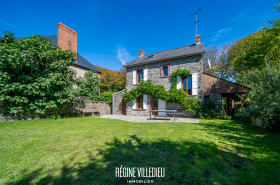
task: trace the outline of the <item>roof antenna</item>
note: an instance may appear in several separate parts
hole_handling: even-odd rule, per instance
[[[193,25],[196,24],[195,33],[195,37],[197,34],[197,24],[200,20],[201,22],[201,19],[197,21],[197,16],[198,12],[202,10],[202,9],[199,5],[199,9],[197,11],[190,15],[191,16],[195,14],[196,15],[196,19],[195,23],[194,22],[191,26]]]

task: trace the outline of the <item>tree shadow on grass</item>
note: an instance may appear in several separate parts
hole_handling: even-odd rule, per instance
[[[17,181],[10,180],[8,184],[127,184],[127,180],[153,180],[154,184],[249,184],[256,183],[256,174],[249,171],[244,165],[252,166],[262,161],[257,161],[247,158],[241,157],[237,154],[221,151],[215,143],[199,141],[197,143],[184,140],[174,141],[164,139],[152,140],[145,140],[134,135],[124,140],[115,138],[110,142],[106,143],[104,149],[98,149],[98,154],[94,156],[89,152],[88,155],[90,161],[86,163],[72,163],[68,161],[62,167],[59,175],[42,175],[43,167],[27,174],[21,179]],[[165,177],[157,177],[145,178],[141,177],[129,178],[121,178],[115,177],[116,171],[116,167],[121,167],[126,167],[165,167]],[[267,179],[262,179],[260,174],[257,183],[268,183]],[[275,183],[275,177],[269,180]]]
[[[280,139],[280,135],[271,133],[269,134],[265,134],[264,131],[260,132],[256,127],[254,128],[251,126],[238,121],[234,121],[230,120],[231,121],[225,121],[225,123],[221,124],[217,124],[214,122],[209,121],[208,123],[198,123],[203,126],[205,130],[218,138],[220,138],[231,143],[235,143],[244,146],[243,150],[247,150],[249,152],[253,151],[252,148],[258,148],[258,150],[268,151],[273,152],[278,155],[280,154],[280,147],[276,147],[279,143]]]

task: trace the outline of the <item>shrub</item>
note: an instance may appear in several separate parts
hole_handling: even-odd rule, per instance
[[[228,117],[227,116],[222,114],[220,108],[219,108],[217,103],[214,101],[210,99],[211,100],[208,100],[207,104],[203,104],[201,110],[198,114],[198,117],[206,119],[228,119]]]
[[[116,92],[105,92],[106,96],[106,102],[108,103],[112,103],[113,98],[112,95]]]
[[[241,121],[245,123],[250,123],[252,120],[252,112],[250,108],[246,108],[245,107],[238,109],[233,117],[233,119],[236,119]]]
[[[61,116],[60,115],[56,113],[56,115],[55,113],[52,117],[52,119],[61,119]]]
[[[85,72],[84,78],[78,77],[80,78],[76,79],[76,83],[79,88],[75,89],[78,91],[79,95],[84,96],[90,97],[93,100],[98,100],[100,97],[99,88],[100,86],[99,81],[98,74],[90,70],[89,70]]]
[[[272,130],[276,131],[280,131],[280,82],[279,84],[280,78],[280,67],[271,65],[268,63],[266,66],[259,70],[254,71],[247,73],[246,80],[251,90],[249,94],[250,99],[253,104],[250,108],[250,112],[249,112],[252,117],[258,117],[262,120],[263,128]]]

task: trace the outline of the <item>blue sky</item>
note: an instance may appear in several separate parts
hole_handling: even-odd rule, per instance
[[[117,70],[121,68],[123,62],[129,62],[138,57],[138,49],[142,49],[148,54],[176,48],[196,43],[195,42],[195,25],[191,26],[195,21],[195,16],[189,16],[201,6],[202,10],[198,15],[198,19],[202,19],[198,25],[198,34],[202,34],[202,40],[206,47],[217,46],[221,46],[235,41],[247,35],[256,31],[267,23],[280,15],[280,13],[272,13],[273,5],[279,1],[265,0],[251,0],[219,1],[199,0],[193,1],[185,0],[161,1],[153,0],[104,0],[54,1],[50,0],[46,1],[14,1],[1,1],[0,22],[0,31],[11,31],[18,37],[23,37],[37,34],[45,36],[48,35],[57,35],[57,23],[61,22],[78,32],[78,52],[90,62],[97,65],[111,69]]]

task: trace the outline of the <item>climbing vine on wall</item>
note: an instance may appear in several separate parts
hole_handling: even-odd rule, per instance
[[[176,87],[177,81],[177,76],[181,77],[182,78],[186,77],[186,76],[190,75],[191,71],[192,70],[182,69],[177,69],[177,71],[173,72],[172,75],[173,85],[173,89],[177,89],[177,85]]]
[[[170,103],[175,103],[181,105],[183,109],[196,115],[201,109],[201,102],[197,99],[188,97],[186,91],[185,93],[182,89],[178,89],[174,88],[170,91],[166,91],[163,85],[153,85],[151,81],[149,80],[146,82],[142,81],[140,86],[138,86],[130,91],[123,94],[123,98],[124,102],[128,102],[128,101],[136,99],[138,97],[143,94],[150,95],[152,95],[159,99],[163,100]],[[184,72],[187,76],[190,72],[188,69],[188,74]]]

